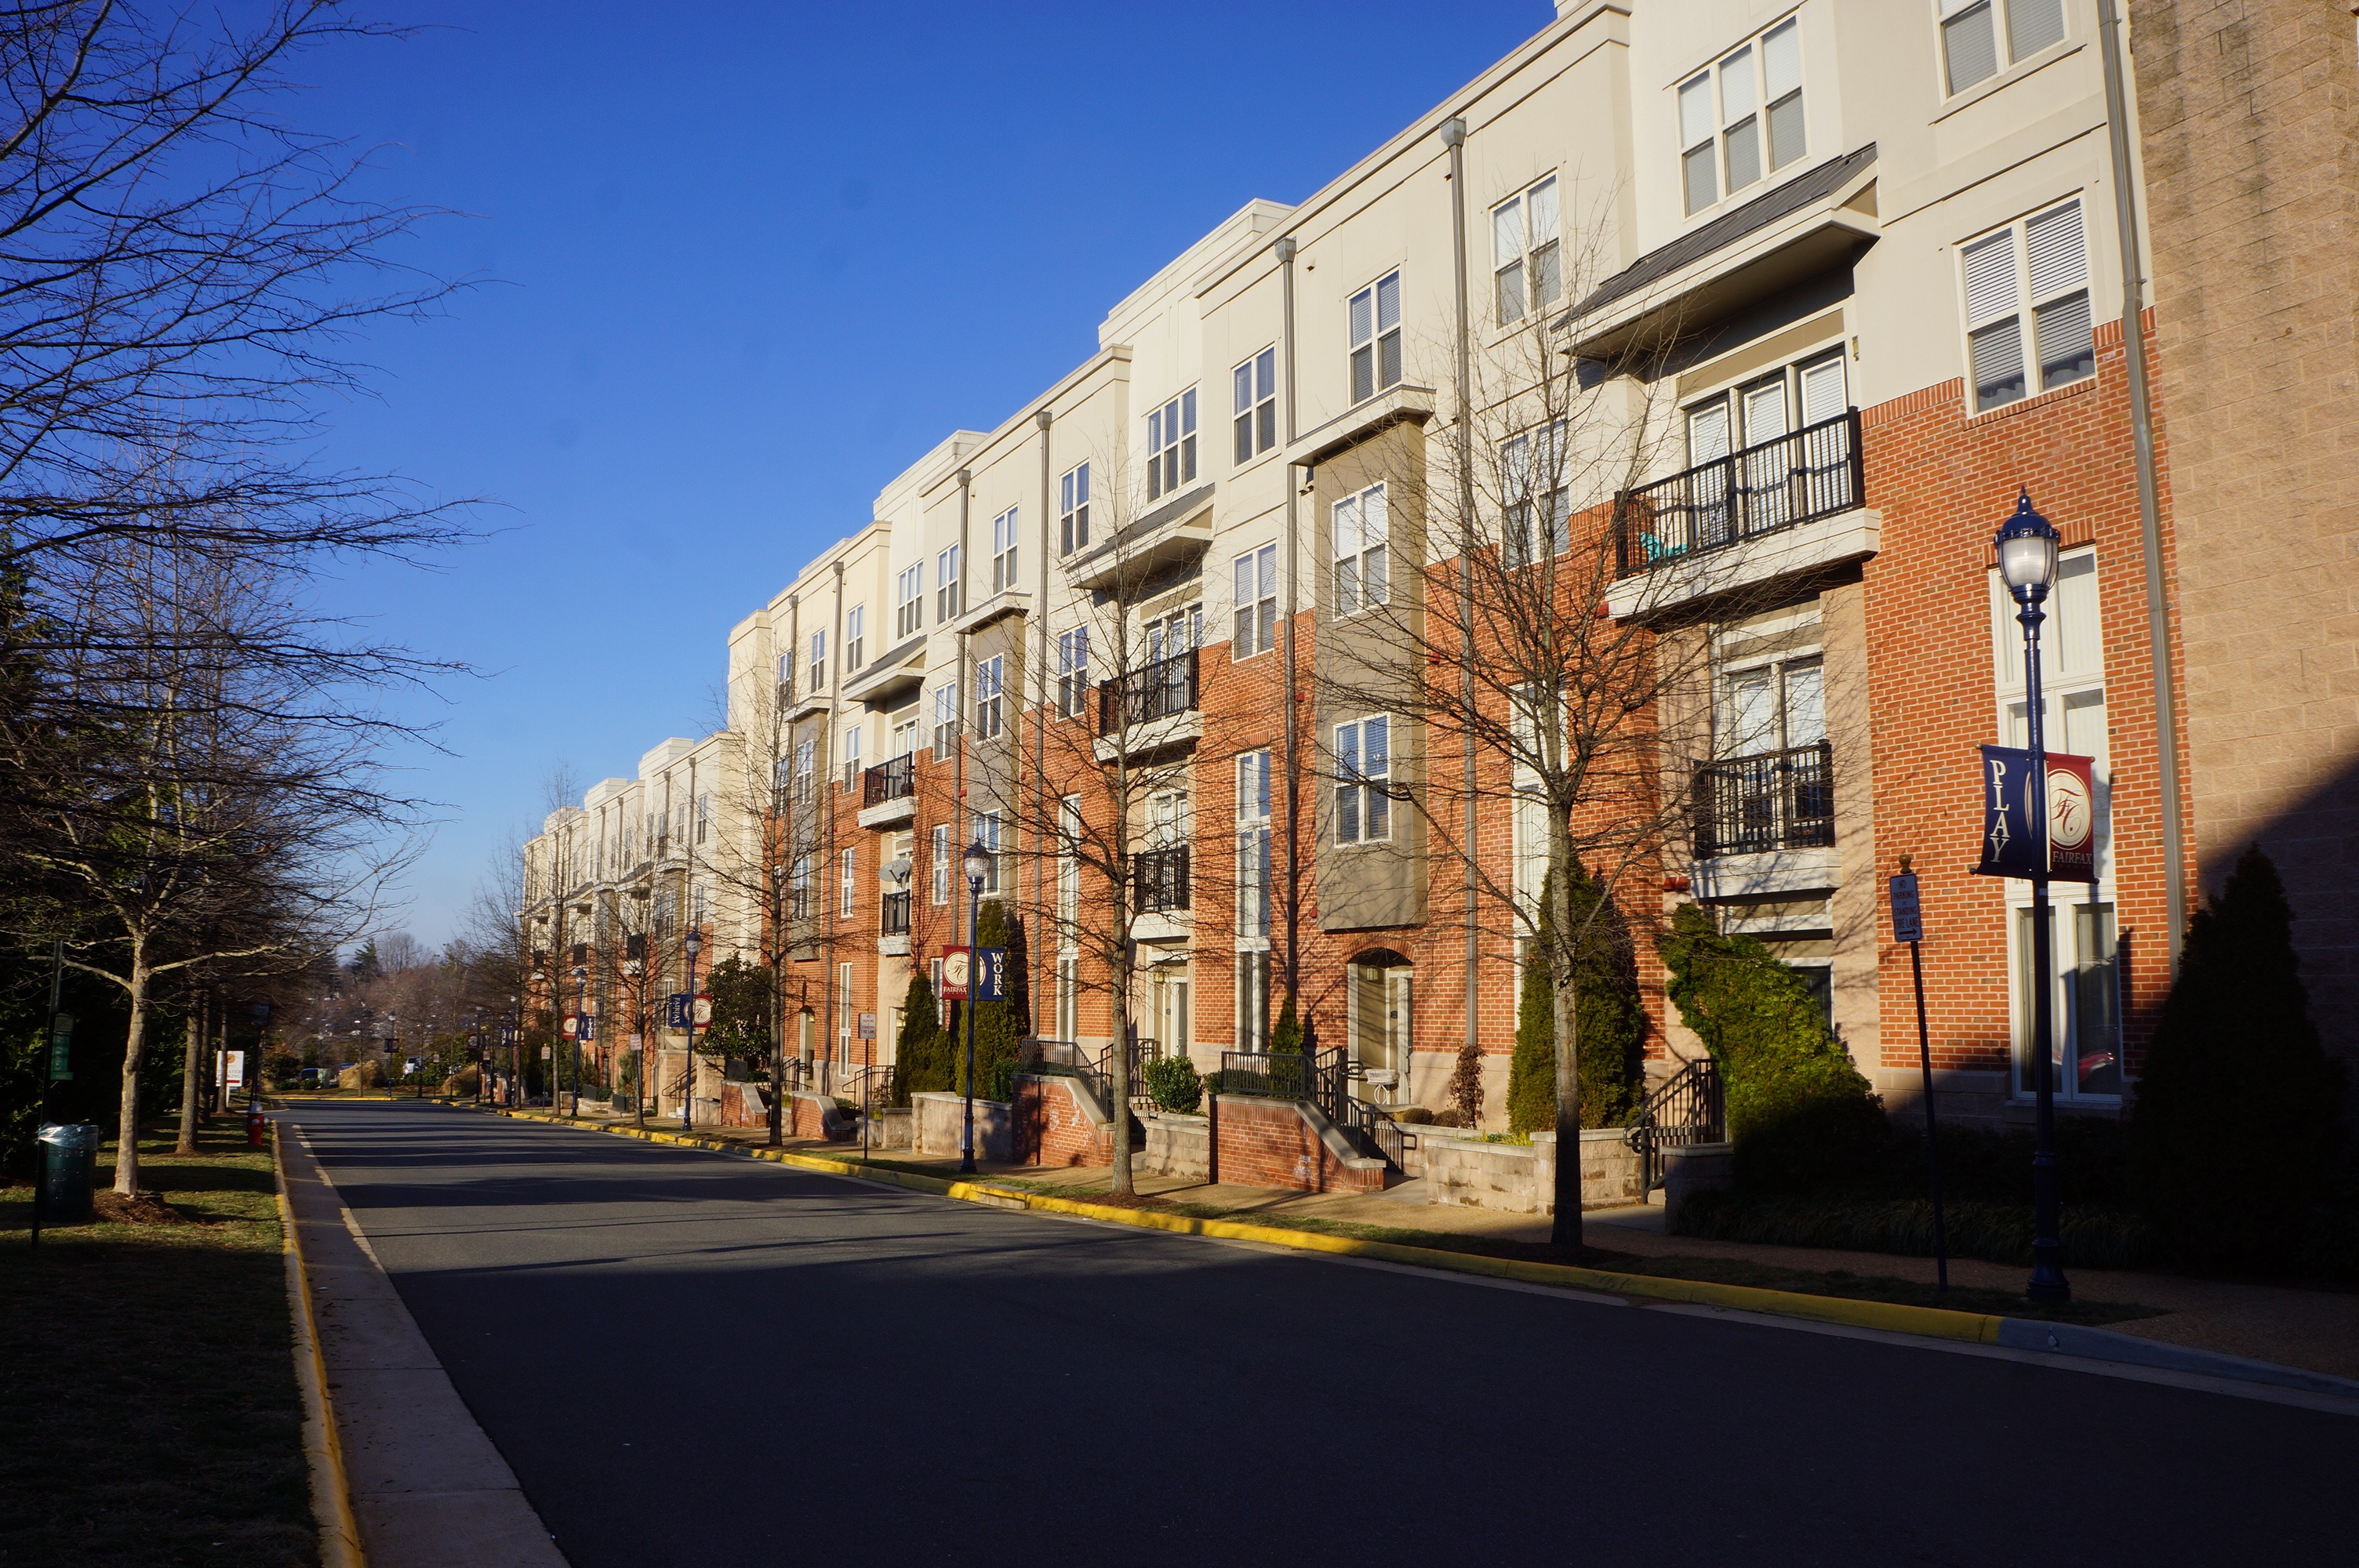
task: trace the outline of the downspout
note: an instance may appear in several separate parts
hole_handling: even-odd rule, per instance
[[[958,746],[955,780],[958,811],[963,815],[965,829],[973,829],[974,814],[968,803],[967,763],[970,728],[964,721],[964,707],[972,675],[971,633],[957,635],[956,689],[954,695]],[[962,467],[955,474],[960,487],[959,515],[959,569],[956,580],[959,596],[959,617],[962,619],[968,607],[967,593],[969,515],[971,504],[971,470]],[[971,947],[974,943],[973,920],[969,917],[964,942]],[[957,900],[953,898],[953,929],[958,927]],[[960,847],[953,845],[954,865]]]
[[[1286,464],[1284,665],[1284,740],[1286,790],[1286,956],[1284,978],[1286,997],[1291,1002],[1299,998],[1299,757],[1297,636],[1299,553],[1298,464]],[[1289,448],[1298,438],[1294,266],[1298,244],[1293,235],[1279,236],[1273,247],[1280,264],[1286,425],[1286,438]]]
[[[832,1069],[838,1039],[835,915],[824,913],[834,906],[836,896],[830,885],[835,872],[837,806],[832,800],[838,766],[834,753],[828,753],[830,783],[815,792],[824,812],[823,832],[824,854],[815,882],[821,915],[819,925],[826,934],[818,945],[822,954],[822,976],[825,1001],[823,1044]],[[841,745],[841,698],[845,678],[842,631],[845,568],[840,556],[832,564],[834,591],[830,631],[834,674],[831,688],[827,736],[832,745]]]
[[[1462,710],[1467,717],[1463,738],[1463,892],[1465,920],[1463,963],[1465,993],[1463,1049],[1479,1050],[1479,918],[1477,752],[1473,719],[1475,700],[1473,599],[1473,501],[1471,470],[1471,375],[1463,168],[1462,156],[1467,126],[1462,117],[1453,115],[1440,125],[1440,135],[1449,152],[1456,317],[1454,350],[1458,455]]]
[[[2129,389],[2145,575],[2147,622],[2157,719],[2170,977],[2176,979],[2180,955],[2187,903],[2177,702],[2169,633],[2169,609],[2164,567],[2151,406],[2142,313],[2143,291],[2125,89],[2122,72],[2120,27],[2114,0],[2097,0],[2124,301],[2122,323]]]
[[[1039,445],[1040,512],[1037,602],[1028,619],[1036,644],[1036,679],[1030,700],[1035,755],[1033,784],[1041,824],[1062,821],[1050,803],[1045,763],[1045,737],[1049,719],[1044,708],[1048,687],[1049,637],[1047,628],[1052,511],[1050,430],[1053,412],[1045,406],[1035,412]],[[1027,945],[1029,994],[1035,1015],[1031,1021],[1034,1036],[1038,1034],[1037,1012],[1042,996],[1040,939],[1048,926],[1045,878],[1048,858],[1045,828],[1035,859],[1035,927]]]

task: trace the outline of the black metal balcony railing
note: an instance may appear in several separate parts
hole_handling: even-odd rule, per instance
[[[1831,745],[1822,742],[1701,765],[1695,773],[1693,804],[1696,818],[1696,852],[1699,858],[1827,847],[1834,843]]]
[[[882,764],[866,769],[864,774],[864,806],[873,806],[915,795],[914,753],[905,753]]]
[[[1615,502],[1616,574],[1626,577],[1861,505],[1864,488],[1857,409],[1620,493]]]
[[[1190,909],[1190,849],[1185,844],[1137,853],[1134,857],[1134,879],[1138,911],[1144,914]]]
[[[912,891],[905,890],[885,894],[881,901],[880,934],[885,936],[908,935],[911,929]]]
[[[1110,736],[1125,728],[1197,708],[1199,697],[1199,652],[1192,648],[1158,661],[1126,676],[1100,683],[1099,734]]]

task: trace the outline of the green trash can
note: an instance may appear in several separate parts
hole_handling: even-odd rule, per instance
[[[37,1133],[43,1168],[40,1198],[40,1221],[49,1227],[91,1224],[93,1217],[92,1195],[95,1157],[100,1145],[102,1130],[97,1124],[44,1124]]]

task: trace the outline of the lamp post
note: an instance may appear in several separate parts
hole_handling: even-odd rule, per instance
[[[580,1072],[583,1033],[587,1026],[584,1013],[587,969],[585,965],[576,964],[571,972],[576,983],[576,1010],[574,1015],[571,1096],[567,1111],[569,1118],[578,1116]],[[552,1086],[552,1105],[556,1097]]]
[[[687,1015],[685,1019],[684,1075],[681,1112],[682,1128],[684,1131],[691,1130],[694,1078],[695,998],[696,969],[701,946],[701,931],[694,924],[690,924],[684,937],[684,946],[687,962]]]
[[[961,864],[970,889],[970,908],[967,926],[968,948],[966,995],[962,1002],[965,1061],[961,1173],[968,1175],[976,1172],[973,1146],[974,1060],[974,995],[976,988],[975,956],[981,888],[991,866],[991,855],[978,838],[965,849]]]
[[[2026,1295],[2037,1302],[2069,1301],[2071,1288],[2060,1268],[2057,1165],[2053,1144],[2053,1029],[2052,938],[2047,864],[2044,854],[2032,879],[2031,935],[2035,1120],[2033,1267]],[[2026,490],[1995,537],[2000,573],[2018,608],[2017,617],[2023,629],[2029,765],[2027,818],[2037,826],[2043,846],[2049,835],[2044,722],[2039,629],[2045,618],[2044,601],[2056,580],[2060,535],[2054,526],[2033,508]]]

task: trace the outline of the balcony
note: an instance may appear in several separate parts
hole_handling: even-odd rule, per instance
[[[1701,862],[1734,862],[1713,867],[1698,892],[1711,898],[1833,885],[1834,806],[1831,745],[1821,742],[1702,764],[1694,774],[1695,854]]]
[[[1133,856],[1136,913],[1142,915],[1157,915],[1190,909],[1190,847],[1183,844],[1140,852]]]
[[[881,902],[879,956],[906,956],[909,950],[912,914],[913,892],[906,890],[883,894]]]
[[[1881,517],[1865,507],[1858,412],[1853,409],[1785,436],[1753,445],[1629,491],[1616,497],[1614,525],[1617,581],[1607,596],[1616,618],[1651,612],[1873,556],[1877,546]]]
[[[862,775],[863,804],[856,818],[862,827],[880,827],[896,826],[913,820],[915,790],[914,753],[905,753],[884,763],[865,769]]]
[[[1192,649],[1155,662],[1125,676],[1099,683],[1099,734],[1104,736],[1197,709],[1199,695],[1199,650]]]

